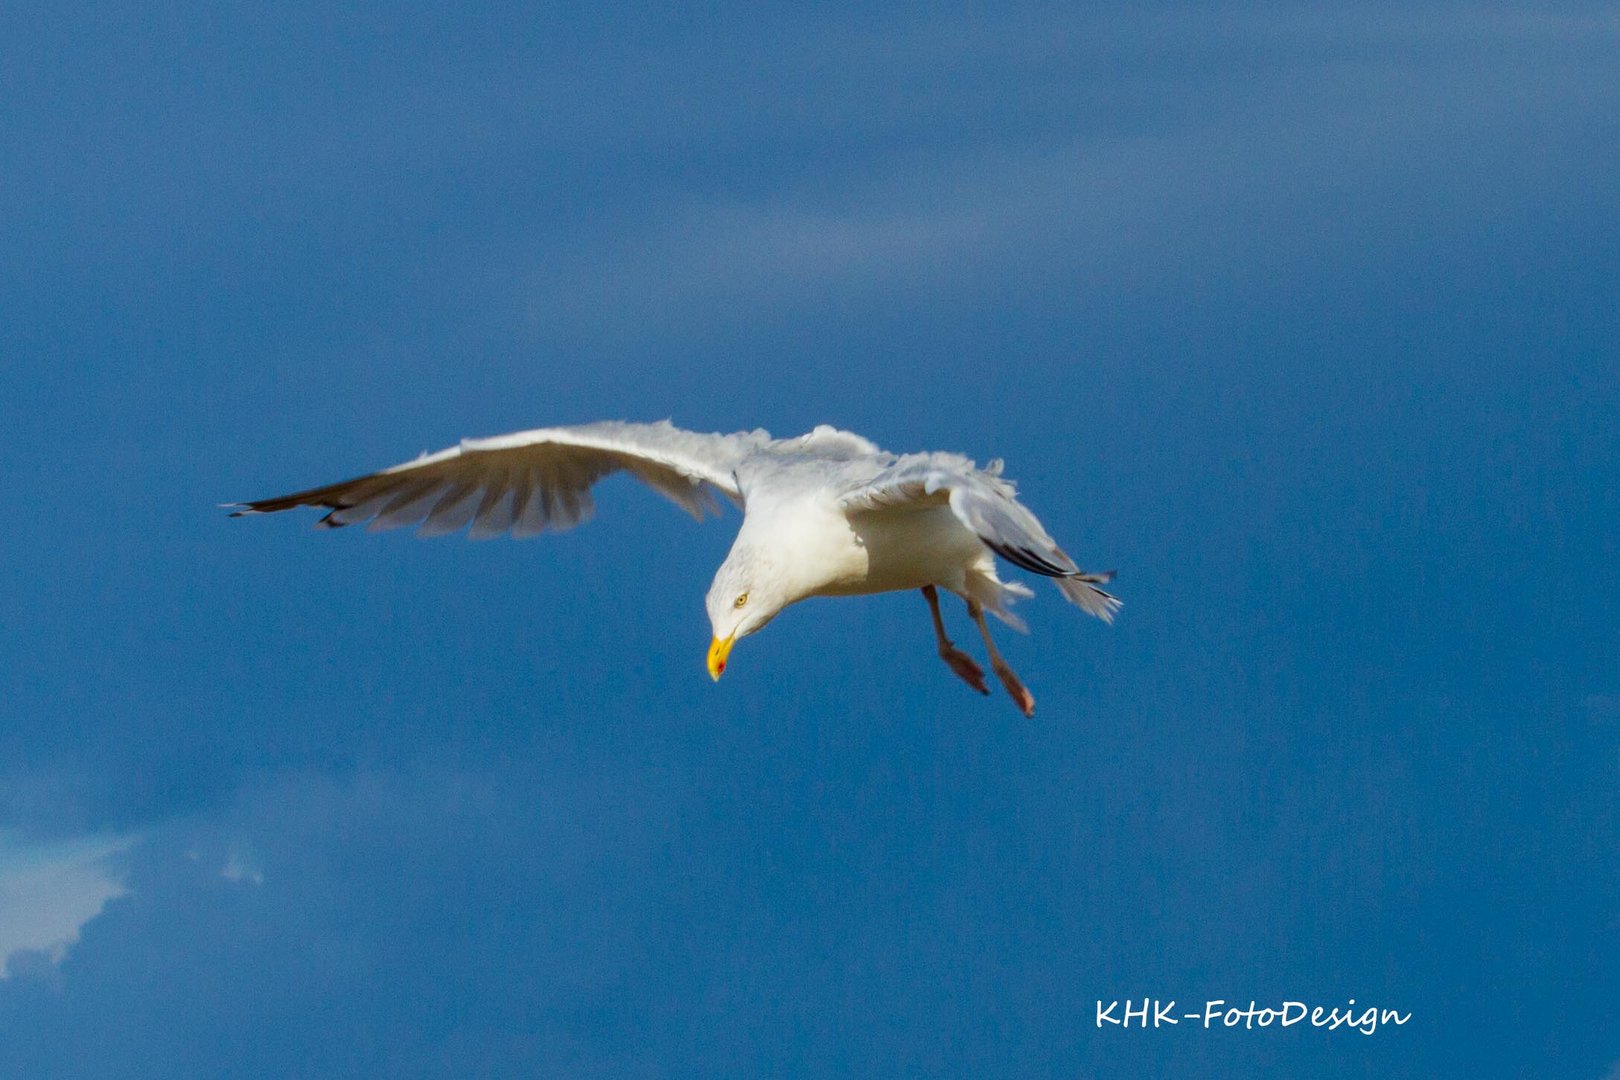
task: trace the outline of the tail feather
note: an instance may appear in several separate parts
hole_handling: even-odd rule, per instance
[[[1115,615],[1123,605],[1121,600],[1099,587],[1113,579],[1115,572],[1111,571],[1104,573],[1079,573],[1058,579],[1057,584],[1065,597],[1088,613],[1107,623],[1112,623]]]

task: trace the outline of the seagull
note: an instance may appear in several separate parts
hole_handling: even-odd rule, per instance
[[[797,438],[773,439],[765,430],[707,435],[660,423],[609,421],[463,440],[456,446],[368,475],[279,497],[232,504],[233,517],[309,506],[327,509],[317,527],[334,528],[368,522],[373,531],[416,525],[420,536],[444,535],[469,527],[469,538],[486,539],[507,533],[519,538],[568,529],[593,515],[592,485],[607,475],[624,470],[701,520],[720,509],[717,492],[744,511],[736,540],[709,587],[706,603],[712,634],[706,667],[717,682],[737,641],[763,628],[785,607],[810,597],[858,595],[917,589],[928,603],[939,655],[955,674],[980,694],[989,694],[982,668],[946,635],[937,592],[941,588],[962,598],[983,639],[990,666],[1020,711],[1032,717],[1035,699],[1001,656],[985,622],[986,611],[1022,633],[1028,628],[1009,608],[1014,599],[1034,595],[1025,585],[1000,580],[995,556],[1026,572],[1052,579],[1066,600],[1110,623],[1122,602],[1101,588],[1114,574],[1082,572],[1033,515],[1019,500],[998,459],[981,468],[963,455],[945,452],[889,454],[862,436],[823,425]]]

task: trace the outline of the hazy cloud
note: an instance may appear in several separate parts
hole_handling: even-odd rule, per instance
[[[13,960],[24,950],[58,964],[78,939],[81,926],[98,915],[109,901],[125,894],[124,873],[117,857],[129,851],[140,837],[96,835],[56,841],[30,841],[0,831],[0,979],[18,973]],[[37,970],[36,960],[22,960],[23,970]]]
[[[657,779],[622,775],[610,779],[517,767],[477,771],[435,768],[334,777],[300,773],[256,782],[223,812],[157,827],[135,852],[120,904],[102,907],[124,887],[103,866],[130,841],[95,839],[22,854],[7,846],[6,940],[25,947],[55,941],[87,920],[80,943],[50,973],[48,993],[29,979],[10,979],[0,991],[0,1074],[33,1076],[218,1075],[243,1070],[288,1075],[414,1075],[429,1061],[466,1076],[544,1059],[574,1074],[596,1069],[591,1026],[574,1015],[574,1003],[604,991],[636,955],[636,928],[652,914],[645,901],[667,808]],[[165,1034],[136,1055],[115,1048],[125,1024]],[[39,916],[38,930],[10,923],[16,909]],[[36,955],[22,954],[26,970],[39,970]],[[96,1023],[116,1011],[118,1024]]]
[[[1175,279],[1207,258],[1262,260],[1278,274],[1354,240],[1442,237],[1474,218],[1499,215],[1524,187],[1542,182],[1534,164],[1546,154],[1573,154],[1553,132],[1583,144],[1591,137],[1581,117],[1612,108],[1617,94],[1602,74],[1617,42],[1614,18],[1537,18],[1500,11],[1449,21],[1391,13],[1352,21],[1234,20],[1212,28],[1179,18],[1158,21],[1132,46],[1157,57],[1146,69],[1153,92],[1116,102],[1074,90],[1096,82],[1108,41],[1124,41],[1117,27],[1103,27],[1097,41],[1060,26],[1034,52],[1038,58],[1067,45],[1076,51],[1061,80],[1024,55],[1018,78],[1052,90],[1065,107],[1034,132],[993,120],[978,134],[970,123],[941,138],[936,154],[923,158],[828,138],[838,150],[824,166],[773,189],[702,196],[668,188],[663,203],[615,224],[623,230],[549,253],[530,279],[529,318],[538,329],[647,323],[660,331],[690,320],[754,319],[819,304],[874,297],[999,296],[998,289],[1073,294],[1145,280]],[[937,42],[941,65],[966,65],[970,84],[1017,57],[1004,26],[973,45]],[[1256,52],[1252,67],[1182,70],[1174,58],[1242,42]],[[1147,103],[1181,98],[1180,111]],[[1539,149],[1520,155],[1504,152],[1515,144]]]

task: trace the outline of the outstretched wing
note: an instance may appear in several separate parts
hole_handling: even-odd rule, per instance
[[[840,501],[846,510],[870,510],[908,505],[946,505],[994,553],[1028,572],[1053,578],[1066,598],[1097,618],[1110,622],[1123,603],[1099,587],[1112,579],[1113,573],[1085,573],[1051,538],[1034,514],[1017,501],[1015,485],[1000,478],[1001,464],[998,460],[982,471],[969,459],[953,454],[935,453],[903,456],[871,480],[843,494]]]
[[[491,538],[509,530],[516,537],[534,536],[547,529],[559,531],[588,520],[594,508],[590,488],[603,477],[620,470],[627,471],[701,520],[706,512],[719,512],[713,492],[720,491],[740,506],[743,497],[733,472],[742,459],[771,440],[764,431],[726,435],[693,433],[666,422],[647,424],[610,421],[570,427],[531,430],[483,439],[463,440],[459,445],[377,473],[284,496],[236,504],[235,516],[315,505],[329,510],[317,525],[333,528],[369,521],[374,530],[420,525],[420,535],[442,535],[470,525],[471,538]]]

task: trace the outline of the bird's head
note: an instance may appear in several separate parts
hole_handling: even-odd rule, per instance
[[[718,680],[725,670],[729,654],[736,641],[760,629],[795,598],[785,593],[782,575],[773,572],[771,564],[752,548],[740,547],[733,549],[716,574],[705,600],[713,637],[708,654],[708,669],[713,679]]]

